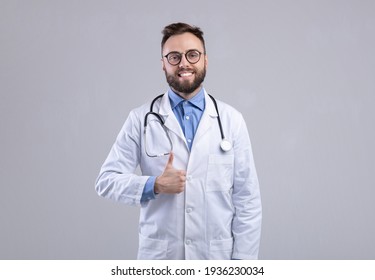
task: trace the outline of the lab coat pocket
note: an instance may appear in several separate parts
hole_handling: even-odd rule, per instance
[[[231,188],[233,184],[234,162],[234,154],[227,155],[223,155],[211,154],[209,158],[206,181],[206,191],[227,191]]]
[[[152,239],[139,234],[139,242],[138,259],[143,260],[162,259],[166,259],[167,254],[168,242],[167,240]]]
[[[232,258],[233,244],[233,238],[229,238],[231,239],[215,240],[211,240],[210,243],[210,250],[209,254],[211,259],[223,260],[227,260]]]

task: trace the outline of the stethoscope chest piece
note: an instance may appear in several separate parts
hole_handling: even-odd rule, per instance
[[[223,139],[220,144],[221,149],[225,152],[227,152],[231,150],[232,149],[232,145],[230,141],[226,139]]]

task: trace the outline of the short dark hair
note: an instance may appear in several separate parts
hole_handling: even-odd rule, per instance
[[[171,36],[178,35],[188,32],[188,33],[192,33],[194,35],[202,42],[204,50],[205,53],[206,51],[205,42],[203,36],[203,32],[200,28],[196,26],[192,26],[186,23],[183,23],[179,22],[177,23],[173,23],[165,27],[162,32],[163,36],[161,43],[161,49],[163,49],[165,43]]]

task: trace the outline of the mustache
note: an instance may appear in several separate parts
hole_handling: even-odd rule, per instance
[[[194,72],[195,74],[196,70],[195,68],[185,67],[183,68],[179,68],[176,72],[176,74],[180,74],[184,72]]]

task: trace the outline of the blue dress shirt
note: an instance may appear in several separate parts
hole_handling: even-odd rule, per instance
[[[185,100],[170,89],[169,88],[168,94],[171,106],[174,113],[181,127],[185,137],[189,150],[191,150],[192,145],[196,131],[205,108],[205,99],[203,86],[200,91],[192,98],[188,100]],[[155,198],[154,187],[156,176],[150,176],[148,180],[145,185],[140,202],[144,202]]]

